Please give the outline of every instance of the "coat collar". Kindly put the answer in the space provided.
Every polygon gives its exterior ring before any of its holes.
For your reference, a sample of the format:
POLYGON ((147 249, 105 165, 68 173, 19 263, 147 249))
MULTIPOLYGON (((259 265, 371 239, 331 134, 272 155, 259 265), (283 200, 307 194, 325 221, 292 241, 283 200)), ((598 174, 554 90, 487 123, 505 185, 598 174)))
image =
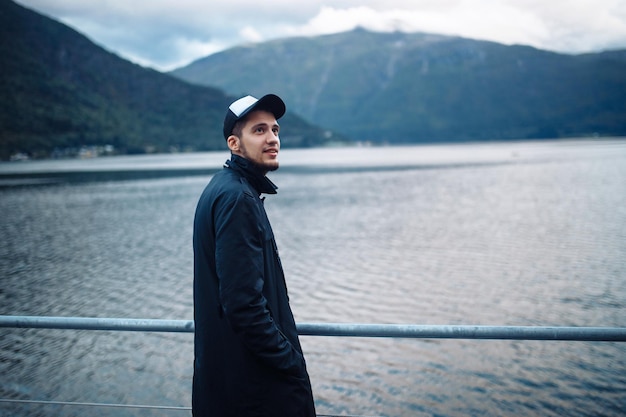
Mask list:
POLYGON ((227 161, 224 166, 233 170, 239 173, 248 180, 248 181, 259 194, 276 194, 278 187, 271 181, 250 161, 238 155, 231 154, 231 159, 227 161))

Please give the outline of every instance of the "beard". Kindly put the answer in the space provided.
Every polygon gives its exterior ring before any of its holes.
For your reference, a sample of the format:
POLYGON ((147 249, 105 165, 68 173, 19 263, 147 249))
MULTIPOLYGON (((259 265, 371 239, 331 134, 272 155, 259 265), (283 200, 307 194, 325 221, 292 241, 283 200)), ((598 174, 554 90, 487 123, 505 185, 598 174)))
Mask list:
POLYGON ((245 147, 242 144, 241 149, 241 155, 250 162, 254 169, 259 171, 265 173, 278 170, 279 166, 279 162, 277 159, 267 162, 261 161, 254 158, 250 156, 245 147))
POLYGON ((276 159, 274 162, 270 164, 270 163, 261 164, 261 167, 265 169, 269 172, 278 170, 279 166, 279 163, 276 159))
POLYGON ((253 160, 249 160, 254 168, 260 171, 265 173, 274 171, 278 170, 279 166, 279 162, 276 160, 270 163, 258 162, 253 160))

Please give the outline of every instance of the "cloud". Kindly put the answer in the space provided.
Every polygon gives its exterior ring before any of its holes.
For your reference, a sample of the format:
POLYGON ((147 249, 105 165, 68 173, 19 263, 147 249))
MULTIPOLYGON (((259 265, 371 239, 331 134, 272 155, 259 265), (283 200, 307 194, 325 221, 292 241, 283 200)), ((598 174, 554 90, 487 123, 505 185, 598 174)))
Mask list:
POLYGON ((257 42, 292 36, 310 36, 350 30, 358 26, 377 31, 427 32, 490 40, 507 44, 519 43, 560 52, 583 52, 614 48, 626 48, 626 0, 346 0, 335 0, 330 7, 322 0, 295 1, 291 0, 269 0, 261 3, 256 0, 158 0, 142 1, 112 0, 94 2, 81 0, 18 0, 19 3, 55 18, 83 33, 99 45, 135 62, 162 70, 170 70, 210 54, 242 43, 257 42))
POLYGON ((298 28, 293 28, 293 33, 312 35, 323 33, 331 33, 353 29, 358 26, 377 31, 429 32, 470 37, 474 38, 497 39, 504 42, 513 42, 517 39, 528 39, 546 33, 541 21, 531 14, 505 5, 485 9, 476 7, 464 2, 444 10, 416 10, 388 9, 380 11, 367 7, 361 7, 346 9, 338 9, 330 7, 323 7, 320 12, 305 25, 298 28), (518 23, 512 26, 512 21, 518 23))
POLYGON ((260 42, 264 40, 264 38, 257 30, 252 27, 248 26, 245 27, 239 31, 239 37, 245 41, 252 42, 260 42))
POLYGON ((573 53, 619 47, 626 48, 626 1, 602 0, 594 2, 585 0, 557 1, 547 2, 543 1, 519 0, 515 2, 499 0, 487 0, 475 1, 444 1, 446 7, 429 7, 405 9, 388 7, 378 9, 363 6, 344 9, 324 7, 303 26, 290 28, 289 34, 311 35, 349 30, 359 26, 376 31, 427 32, 490 40, 506 44, 524 44, 555 51, 573 53))

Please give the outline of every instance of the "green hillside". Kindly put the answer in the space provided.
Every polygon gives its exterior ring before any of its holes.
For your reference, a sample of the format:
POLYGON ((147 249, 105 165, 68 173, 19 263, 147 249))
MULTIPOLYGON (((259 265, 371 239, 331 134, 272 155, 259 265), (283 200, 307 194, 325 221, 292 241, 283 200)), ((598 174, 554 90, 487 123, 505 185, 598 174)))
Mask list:
POLYGON ((626 51, 578 55, 557 54, 525 46, 506 46, 497 43, 426 34, 378 33, 358 29, 350 32, 310 38, 292 38, 235 48, 209 56, 171 73, 193 83, 215 86, 233 94, 244 89, 254 92, 272 90, 285 97, 297 112, 308 120, 335 130, 354 139, 388 143, 565 137, 595 135, 626 135, 626 51))
MULTIPOLYGON (((0 63, 0 159, 5 160, 18 152, 34 157, 48 157, 54 152, 67 153, 84 146, 107 146, 119 153, 135 153, 225 149, 221 126, 226 107, 234 98, 215 88, 192 85, 168 75, 130 63, 96 45, 84 36, 66 26, 7 0, 1 0, 0 5, 0 54, 4 57, 0 63)), ((289 112, 283 120, 283 146, 310 146, 326 141, 326 132, 305 122, 293 114, 288 107, 289 112)))

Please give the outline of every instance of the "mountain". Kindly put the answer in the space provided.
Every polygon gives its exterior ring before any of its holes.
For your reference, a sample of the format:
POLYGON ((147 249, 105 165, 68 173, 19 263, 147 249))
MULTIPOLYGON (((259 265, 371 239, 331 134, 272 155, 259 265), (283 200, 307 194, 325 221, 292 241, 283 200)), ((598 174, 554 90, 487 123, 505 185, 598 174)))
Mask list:
POLYGON ((498 43, 431 34, 377 33, 358 29, 344 33, 315 37, 291 38, 238 47, 209 56, 170 73, 189 82, 223 88, 227 93, 276 91, 305 119, 355 139, 390 143, 567 137, 593 135, 626 135, 626 50, 578 55, 558 54, 520 45, 506 46, 498 43))
MULTIPOLYGON (((168 75, 130 63, 96 45, 83 35, 60 23, 7 0, 0 0, 0 101, 0 159, 5 160, 17 153, 25 153, 32 157, 47 157, 53 152, 71 152, 83 146, 103 146, 121 153, 165 152, 173 150, 203 150, 226 149, 221 130, 225 109, 234 98, 215 88, 193 85, 168 75)), ((327 140, 328 133, 303 121, 290 110, 281 122, 283 147, 315 145, 327 140)))

